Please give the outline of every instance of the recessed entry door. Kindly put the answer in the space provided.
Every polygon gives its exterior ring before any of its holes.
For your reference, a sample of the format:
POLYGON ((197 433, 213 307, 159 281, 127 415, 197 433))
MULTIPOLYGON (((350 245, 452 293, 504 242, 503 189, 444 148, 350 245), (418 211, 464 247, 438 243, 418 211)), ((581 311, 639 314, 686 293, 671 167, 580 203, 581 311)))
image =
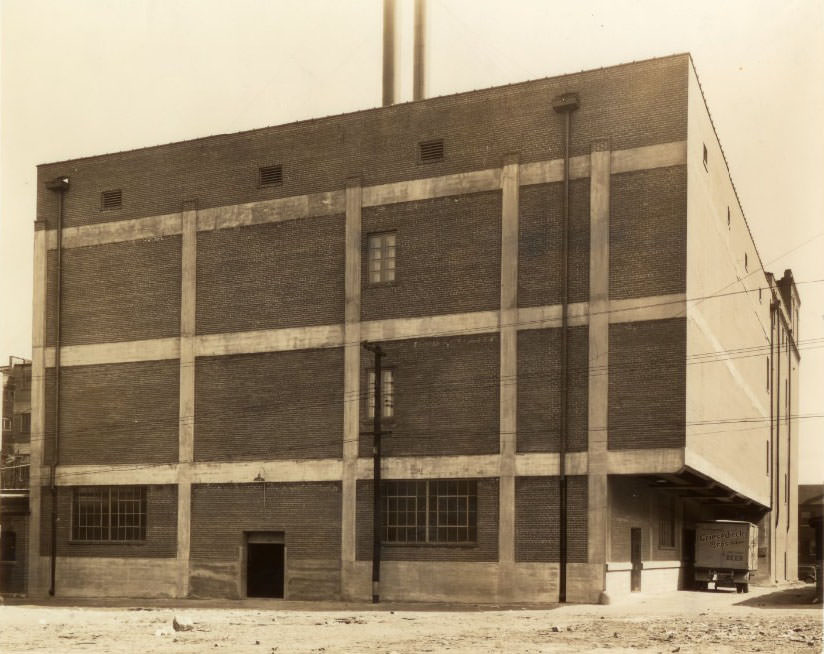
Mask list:
POLYGON ((284 598, 285 558, 284 532, 251 532, 247 534, 246 569, 246 585, 248 597, 284 598))

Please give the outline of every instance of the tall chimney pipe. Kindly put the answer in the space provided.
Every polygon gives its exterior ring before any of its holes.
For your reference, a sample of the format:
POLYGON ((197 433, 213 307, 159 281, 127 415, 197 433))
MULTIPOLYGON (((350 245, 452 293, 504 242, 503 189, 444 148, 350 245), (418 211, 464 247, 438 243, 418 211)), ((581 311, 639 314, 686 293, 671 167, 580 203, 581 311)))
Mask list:
POLYGON ((396 19, 395 0, 384 0, 383 11, 383 87, 382 91, 383 95, 383 106, 389 106, 395 103, 395 95, 394 91, 395 83, 395 29, 396 19))
POLYGON ((414 29, 414 49, 413 72, 413 101, 422 100, 425 96, 425 43, 426 21, 426 0, 415 0, 414 29))

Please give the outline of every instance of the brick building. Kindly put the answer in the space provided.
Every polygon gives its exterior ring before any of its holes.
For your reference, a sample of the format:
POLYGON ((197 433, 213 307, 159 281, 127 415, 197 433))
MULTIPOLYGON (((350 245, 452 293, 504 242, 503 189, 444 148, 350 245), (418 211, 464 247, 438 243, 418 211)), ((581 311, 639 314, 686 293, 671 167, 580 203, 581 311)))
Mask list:
POLYGON ((0 421, 2 428, 0 435, 0 595, 23 595, 26 590, 26 566, 29 517, 29 469, 31 418, 31 361, 12 355, 7 366, 0 366, 0 388, 2 392, 2 402, 0 406, 0 421))
POLYGON ((789 272, 780 280, 763 271, 688 54, 285 125, 40 166, 35 248, 33 468, 30 588, 34 594, 227 597, 367 598, 371 595, 373 358, 360 343, 379 343, 384 350, 382 467, 381 596, 387 599, 597 601, 602 594, 676 587, 689 575, 689 530, 697 520, 738 516, 763 522, 762 577, 771 581, 795 578, 797 437, 789 412, 797 405, 797 294, 789 272))

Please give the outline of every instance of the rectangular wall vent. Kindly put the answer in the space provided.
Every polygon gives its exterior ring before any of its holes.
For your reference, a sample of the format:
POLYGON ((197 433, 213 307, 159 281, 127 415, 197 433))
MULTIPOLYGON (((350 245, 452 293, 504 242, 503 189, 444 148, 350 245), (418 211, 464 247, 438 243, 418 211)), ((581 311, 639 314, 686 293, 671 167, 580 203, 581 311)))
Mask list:
POLYGON ((122 189, 116 189, 114 190, 109 190, 101 192, 101 209, 104 210, 120 209, 122 205, 122 189))
POLYGON ((428 163, 442 160, 444 156, 444 146, 443 139, 424 141, 419 143, 420 153, 420 161, 423 163, 428 163))
POLYGON ((275 165, 271 166, 259 167, 259 182, 260 186, 270 186, 282 184, 283 180, 282 165, 275 165))

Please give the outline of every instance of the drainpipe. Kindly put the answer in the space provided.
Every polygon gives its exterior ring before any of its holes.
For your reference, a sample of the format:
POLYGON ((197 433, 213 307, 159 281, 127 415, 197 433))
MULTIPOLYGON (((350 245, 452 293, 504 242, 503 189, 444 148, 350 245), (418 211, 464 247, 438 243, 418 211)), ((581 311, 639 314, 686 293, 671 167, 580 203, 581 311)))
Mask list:
POLYGON ((774 376, 775 364, 775 344, 776 318, 775 314, 776 308, 775 302, 771 300, 770 305, 771 329, 770 334, 769 382, 770 394, 770 435, 769 450, 770 464, 769 469, 770 505, 771 509, 775 504, 775 492, 773 481, 775 474, 775 454, 774 450, 775 444, 773 436, 774 432, 774 419, 775 409, 773 398, 776 392, 776 384, 774 376))
POLYGON ((567 93, 553 99, 552 105, 555 112, 564 114, 564 174, 562 242, 561 291, 562 318, 561 331, 560 435, 559 450, 560 559, 559 602, 566 602, 567 540, 567 484, 565 459, 567 447, 568 383, 568 334, 569 256, 569 192, 571 115, 579 106, 578 94, 567 93))
POLYGON ((778 527, 780 515, 780 486, 781 482, 780 465, 780 434, 781 412, 781 322, 781 314, 780 309, 777 305, 776 310, 776 330, 778 334, 778 343, 776 349, 777 354, 776 369, 776 377, 777 387, 775 393, 775 429, 776 449, 774 465, 775 475, 775 500, 774 504, 775 514, 774 519, 776 528, 778 527))
POLYGON ((58 194, 58 211, 56 229, 56 275, 55 298, 55 353, 54 357, 55 379, 54 406, 54 443, 50 468, 50 489, 52 502, 51 517, 50 571, 50 580, 49 595, 55 596, 57 532, 57 500, 56 469, 59 463, 60 408, 60 375, 61 329, 62 282, 62 249, 64 196, 69 187, 69 177, 62 176, 46 183, 46 188, 58 194))

